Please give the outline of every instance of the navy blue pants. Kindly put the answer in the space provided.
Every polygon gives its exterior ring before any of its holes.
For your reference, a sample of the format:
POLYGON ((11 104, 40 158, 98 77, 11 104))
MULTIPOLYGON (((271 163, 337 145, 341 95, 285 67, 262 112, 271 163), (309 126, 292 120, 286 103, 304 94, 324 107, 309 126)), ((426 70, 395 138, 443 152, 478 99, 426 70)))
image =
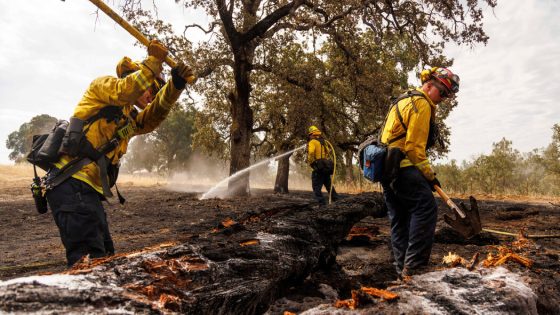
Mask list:
POLYGON ((382 183, 384 197, 388 210, 391 227, 391 243, 397 271, 400 274, 404 267, 413 271, 420 267, 428 265, 432 247, 437 219, 437 205, 429 185, 419 170, 415 166, 401 168, 392 188, 386 183, 382 183))
POLYGON ((114 245, 110 234, 105 211, 101 202, 100 194, 87 184, 74 178, 70 178, 46 193, 46 197, 54 218, 59 230, 62 242, 66 250, 66 254, 68 266, 71 266, 88 253, 92 259, 114 254, 114 245))
MULTIPOLYGON (((321 191, 324 185, 328 193, 331 188, 331 179, 330 175, 314 170, 313 169, 311 178, 312 180, 312 187, 315 197, 319 204, 326 205, 326 200, 323 195, 321 191)), ((333 186, 332 188, 333 189, 331 197, 333 201, 337 201, 335 200, 339 198, 333 186)))

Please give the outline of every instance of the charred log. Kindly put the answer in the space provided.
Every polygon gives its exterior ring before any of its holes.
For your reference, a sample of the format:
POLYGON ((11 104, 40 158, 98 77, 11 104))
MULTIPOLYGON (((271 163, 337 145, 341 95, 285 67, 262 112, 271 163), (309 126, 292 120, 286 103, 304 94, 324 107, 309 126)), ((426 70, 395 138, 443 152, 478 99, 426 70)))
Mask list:
POLYGON ((76 268, 64 274, 17 279, 0 284, 0 310, 7 312, 72 312, 81 313, 101 309, 105 312, 122 311, 137 313, 162 313, 177 312, 189 314, 256 314, 265 312, 271 302, 290 286, 299 281, 321 266, 333 262, 337 246, 347 235, 353 225, 367 216, 378 216, 384 214, 382 198, 380 194, 365 194, 351 198, 345 199, 325 208, 314 208, 309 201, 303 200, 251 211, 224 224, 218 225, 213 231, 193 237, 187 242, 177 245, 165 245, 137 253, 124 254, 103 260, 84 261, 76 268))

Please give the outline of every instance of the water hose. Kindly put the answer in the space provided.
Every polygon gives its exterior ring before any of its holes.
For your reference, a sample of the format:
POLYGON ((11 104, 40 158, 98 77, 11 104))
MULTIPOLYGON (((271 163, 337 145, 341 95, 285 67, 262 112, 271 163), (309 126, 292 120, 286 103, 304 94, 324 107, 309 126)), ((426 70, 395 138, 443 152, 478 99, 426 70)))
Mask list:
POLYGON ((325 141, 330 148, 331 151, 329 152, 332 152, 333 162, 334 165, 333 172, 331 179, 331 183, 329 191, 329 206, 332 202, 332 194, 336 172, 336 164, 337 166, 336 159, 336 154, 334 148, 331 143, 327 140, 325 140, 325 141))

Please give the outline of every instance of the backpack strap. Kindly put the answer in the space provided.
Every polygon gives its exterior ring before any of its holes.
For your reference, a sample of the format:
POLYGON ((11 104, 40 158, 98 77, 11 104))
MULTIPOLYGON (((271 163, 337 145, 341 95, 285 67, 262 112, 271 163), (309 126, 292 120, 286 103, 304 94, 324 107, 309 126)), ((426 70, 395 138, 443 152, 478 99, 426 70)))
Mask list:
MULTIPOLYGON (((112 197, 113 195, 110 190, 107 173, 107 163, 105 155, 115 149, 122 138, 119 132, 119 128, 113 138, 103 145, 98 148, 94 148, 87 140, 89 147, 85 149, 89 152, 84 156, 78 157, 64 165, 57 173, 47 184, 47 189, 51 189, 57 186, 70 177, 79 171, 85 166, 93 162, 98 164, 103 191, 103 195, 107 197, 112 197)), ((110 105, 104 107, 97 113, 86 120, 85 123, 88 127, 84 130, 84 134, 87 133, 92 123, 103 118, 108 122, 113 121, 117 123, 124 115, 122 107, 110 105)), ((121 204, 124 203, 124 199, 117 190, 121 204)))
POLYGON ((316 139, 321 143, 320 151, 321 149, 321 158, 323 158, 323 147, 325 147, 325 149, 327 152, 326 158, 330 158, 330 153, 327 148, 325 144, 325 140, 326 141, 322 136, 316 139))
MULTIPOLYGON (((60 169, 59 169, 57 173, 47 184, 47 189, 51 189, 57 186, 76 173, 81 170, 84 166, 94 162, 91 158, 85 156, 83 157, 79 157, 69 162, 60 169)), ((101 157, 98 161, 102 159, 105 159, 105 155, 114 149, 118 144, 119 138, 120 137, 116 136, 108 142, 100 147, 98 151, 101 153, 101 157)), ((109 197, 113 196, 107 184, 104 184, 103 181, 108 182, 106 177, 101 176, 102 186, 105 194, 109 197)), ((102 161, 101 164, 104 164, 102 161)), ((101 165, 99 166, 101 169, 101 165)))
POLYGON ((84 135, 88 132, 90 127, 92 123, 102 118, 104 118, 107 122, 114 121, 116 124, 124 115, 122 106, 109 105, 102 108, 95 114, 86 119, 84 123, 87 127, 84 131, 84 135))
POLYGON ((113 121, 118 121, 124 115, 123 111, 123 107, 119 106, 111 105, 109 105, 102 108, 95 114, 91 116, 86 120, 86 124, 90 124, 99 119, 104 118, 108 121, 106 122, 113 121))
POLYGON ((407 133, 407 127, 400 111, 398 105, 399 102, 404 99, 411 98, 411 103, 416 113, 418 110, 415 105, 412 101, 412 97, 415 96, 425 97, 424 94, 419 91, 415 90, 410 90, 405 93, 402 94, 394 100, 393 101, 393 106, 395 106, 397 116, 405 132, 401 134, 390 140, 389 140, 387 144, 390 144, 405 137, 407 133))

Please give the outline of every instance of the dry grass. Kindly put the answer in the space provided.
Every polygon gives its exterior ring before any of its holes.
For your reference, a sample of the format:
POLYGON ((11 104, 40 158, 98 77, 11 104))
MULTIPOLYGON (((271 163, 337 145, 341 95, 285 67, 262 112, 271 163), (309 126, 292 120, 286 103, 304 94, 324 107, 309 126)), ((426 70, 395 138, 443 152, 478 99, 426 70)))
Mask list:
POLYGON ((364 192, 382 192, 382 188, 380 184, 376 183, 371 183, 364 180, 356 183, 349 183, 345 181, 344 182, 340 181, 336 181, 334 184, 337 192, 344 193, 352 194, 356 194, 364 192))
MULTIPOLYGON (((33 166, 27 162, 13 165, 0 165, 0 189, 5 188, 29 187, 33 177, 33 166)), ((168 178, 164 176, 155 174, 133 174, 121 173, 118 180, 118 184, 124 186, 139 186, 143 187, 160 186, 168 185, 168 178)), ((549 203, 560 204, 560 197, 552 196, 535 196, 513 195, 477 194, 473 194, 474 197, 481 200, 496 200, 517 201, 541 203, 549 203)), ((380 184, 374 184, 364 180, 353 183, 335 181, 336 190, 341 193, 356 194, 364 192, 382 191, 380 184)), ((301 190, 311 190, 311 184, 309 178, 305 176, 299 176, 302 178, 290 178, 290 189, 301 190)), ((468 199, 469 194, 456 194, 447 191, 451 198, 455 198, 468 199)), ((270 188, 268 182, 265 184, 252 183, 254 188, 270 188)), ((39 168, 37 168, 39 176, 43 176, 45 172, 39 168)))
POLYGON ((160 186, 167 185, 168 181, 167 177, 155 174, 132 174, 122 173, 124 174, 119 174, 118 185, 129 186, 138 186, 145 187, 160 186))
MULTIPOLYGON (((25 188, 29 187, 34 176, 33 168, 31 164, 25 163, 19 163, 21 164, 9 165, 0 165, 0 189, 9 188, 25 187, 25 188)), ((167 185, 167 180, 165 177, 151 174, 145 175, 119 174, 118 184, 125 186, 129 185, 132 186, 140 186, 145 187, 167 185)), ((37 168, 38 174, 40 176, 44 176, 45 172, 39 168, 37 168)))
MULTIPOLYGON (((33 169, 32 165, 27 163, 22 163, 14 165, 0 165, 0 189, 5 188, 28 187, 31 183, 34 176, 33 169)), ((37 169, 39 176, 42 176, 46 173, 38 167, 37 169)))
MULTIPOLYGON (((479 200, 492 200, 509 201, 513 201, 537 203, 544 203, 548 204, 549 203, 560 204, 560 197, 556 196, 525 195, 503 194, 493 194, 477 193, 473 193, 472 196, 479 200)), ((468 199, 471 194, 448 193, 450 197, 464 199, 468 199)))

